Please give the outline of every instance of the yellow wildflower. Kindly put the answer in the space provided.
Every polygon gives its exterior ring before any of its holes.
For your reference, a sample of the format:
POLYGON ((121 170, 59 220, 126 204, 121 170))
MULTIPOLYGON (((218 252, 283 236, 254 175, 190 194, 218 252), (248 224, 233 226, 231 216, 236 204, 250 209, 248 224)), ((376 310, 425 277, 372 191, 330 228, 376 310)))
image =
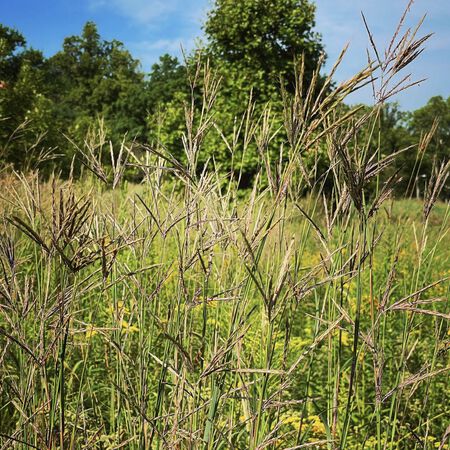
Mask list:
POLYGON ((127 330, 129 332, 138 332, 139 330, 139 328, 133 325, 130 325, 127 321, 123 320, 122 319, 121 324, 122 328, 127 330))
POLYGON ((281 419, 282 423, 286 425, 290 425, 292 427, 297 431, 300 427, 300 418, 299 414, 294 412, 295 413, 288 413, 283 415, 281 419))
POLYGON ((314 435, 323 435, 327 432, 325 426, 318 415, 312 415, 308 417, 308 419, 311 423, 311 429, 314 435))
POLYGON ((125 306, 125 302, 122 300, 121 300, 117 302, 117 307, 120 312, 125 312, 123 313, 129 314, 130 312, 130 310, 125 306))
POLYGON ((125 314, 130 314, 130 309, 125 306, 125 302, 123 300, 119 300, 117 303, 117 309, 115 309, 113 305, 110 305, 107 310, 109 313, 114 315, 116 312, 116 311, 120 314, 124 313, 125 314))
POLYGON ((341 341, 343 346, 348 346, 350 344, 351 340, 349 334, 345 331, 343 331, 341 335, 341 341))
POLYGON ((86 329, 85 331, 85 335, 86 339, 89 339, 99 333, 98 332, 98 331, 94 329, 93 325, 89 325, 86 329))

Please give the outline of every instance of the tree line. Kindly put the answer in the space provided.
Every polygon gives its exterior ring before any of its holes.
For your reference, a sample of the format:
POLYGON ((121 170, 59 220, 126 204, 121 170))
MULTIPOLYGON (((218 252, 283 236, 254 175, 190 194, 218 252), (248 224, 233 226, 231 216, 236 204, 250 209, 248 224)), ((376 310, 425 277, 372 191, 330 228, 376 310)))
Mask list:
MULTIPOLYGON (((107 41, 101 37, 95 23, 87 21, 80 35, 65 38, 61 50, 49 57, 27 45, 25 37, 16 30, 0 24, 0 165, 23 169, 33 168, 37 161, 45 161, 44 170, 58 169, 65 175, 71 166, 77 146, 83 146, 86 134, 102 119, 107 139, 115 145, 124 139, 150 145, 163 144, 176 158, 184 159, 181 141, 186 119, 183 107, 194 96, 201 98, 201 89, 193 82, 197 60, 208 61, 216 77, 222 80, 215 99, 215 122, 220 125, 220 135, 231 137, 237 119, 245 113, 251 100, 254 106, 253 115, 261 114, 269 101, 273 111, 283 111, 282 90, 289 92, 295 89, 296 60, 301 56, 304 66, 304 84, 308 84, 318 63, 323 60, 324 48, 319 34, 314 31, 315 6, 307 0, 245 1, 216 0, 204 25, 206 43, 186 56, 184 61, 167 54, 161 56, 148 74, 143 72, 138 60, 117 40, 107 41)), ((447 159, 450 142, 450 98, 434 97, 423 107, 411 112, 401 111, 396 104, 387 104, 380 115, 381 153, 388 154, 403 148, 411 147, 411 151, 405 151, 399 170, 406 180, 414 170, 415 158, 411 158, 411 152, 418 150, 414 146, 432 130, 427 151, 421 157, 420 169, 416 174, 425 184, 437 164, 447 159)), ((226 169, 230 166, 230 154, 223 140, 211 135, 207 139, 201 158, 203 163, 211 157, 226 169)), ((245 186, 256 172, 261 162, 256 148, 247 153, 240 163, 245 186)))

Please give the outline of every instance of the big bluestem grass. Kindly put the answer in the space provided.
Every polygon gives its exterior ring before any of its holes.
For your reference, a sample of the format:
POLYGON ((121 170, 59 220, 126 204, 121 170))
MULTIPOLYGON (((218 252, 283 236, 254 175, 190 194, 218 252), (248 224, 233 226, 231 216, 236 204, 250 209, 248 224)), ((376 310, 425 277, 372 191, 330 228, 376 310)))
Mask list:
MULTIPOLYGON (((333 87, 332 75, 321 81, 319 66, 310 86, 303 86, 303 64, 299 61, 295 93, 282 89, 283 117, 276 117, 269 105, 258 118, 251 97, 247 111, 228 137, 214 121, 214 107, 220 85, 209 65, 200 63, 189 76, 192 92, 202 90, 200 101, 195 95, 185 107, 186 129, 180 141, 186 157, 177 160, 161 141, 150 147, 124 141, 118 150, 107 144, 102 123, 88 135, 79 155, 88 170, 80 181, 52 178, 44 183, 37 172, 2 176, 2 218, 0 242, 0 449, 83 449, 289 449, 312 448, 343 449, 443 449, 448 444, 449 336, 448 206, 436 200, 449 174, 448 162, 436 169, 423 201, 391 199, 397 172, 384 177, 402 151, 414 154, 415 148, 401 149, 390 155, 381 155, 379 125, 381 105, 395 92, 408 87, 401 73, 420 52, 425 39, 397 30, 383 60, 371 36, 375 60, 349 81, 333 87), (198 161, 208 132, 221 135, 232 160, 231 171, 224 174, 212 159, 201 166, 198 161), (262 166, 244 199, 238 189, 240 177, 239 161, 255 144, 262 166), (340 106, 348 94, 368 83, 373 85, 377 105, 363 115, 358 108, 341 114, 340 106), (318 151, 327 158, 328 170, 322 173, 307 160, 318 151), (142 184, 131 185, 122 178, 129 167, 142 172, 142 184), (286 136, 281 147, 273 151, 277 135, 286 136), (109 167, 102 165, 106 154, 111 158, 109 167)), ((430 139, 424 136, 417 149, 417 167, 430 139)), ((414 192, 415 171, 407 191, 414 192)))

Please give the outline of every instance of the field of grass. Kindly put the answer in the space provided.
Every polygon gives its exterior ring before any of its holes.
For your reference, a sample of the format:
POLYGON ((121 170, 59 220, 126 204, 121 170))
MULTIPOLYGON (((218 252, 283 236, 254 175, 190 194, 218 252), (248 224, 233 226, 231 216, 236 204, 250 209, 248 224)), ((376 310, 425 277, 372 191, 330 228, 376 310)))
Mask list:
MULTIPOLYGON (((249 192, 238 190, 239 171, 224 174, 211 163, 202 169, 196 164, 205 134, 213 129, 214 92, 205 73, 202 108, 186 105, 187 130, 182 140, 186 158, 179 162, 160 146, 140 153, 125 145, 113 153, 109 167, 100 164, 101 139, 88 139, 80 154, 90 171, 79 180, 41 179, 38 173, 2 173, 0 193, 0 449, 302 449, 443 449, 449 447, 450 337, 449 205, 436 200, 448 176, 449 165, 437 169, 422 200, 390 198, 395 176, 387 177, 397 155, 383 155, 373 146, 381 105, 359 118, 354 112, 339 116, 336 108, 349 92, 371 79, 372 69, 366 69, 348 83, 313 97, 314 88, 285 99, 285 139, 277 160, 269 150, 275 133, 269 109, 253 123, 249 113, 227 143, 232 151, 257 143, 262 168, 249 192), (320 150, 327 156, 329 170, 320 176, 303 158, 320 150), (131 167, 142 174, 142 184, 129 185, 122 175, 131 167), (367 142, 360 143, 360 130, 373 130, 367 142)), ((427 140, 418 146, 418 165, 427 140)), ((404 63, 400 55, 393 72, 404 63)))
POLYGON ((180 191, 159 189, 156 179, 144 186, 126 185, 107 192, 92 179, 79 184, 54 180, 42 184, 34 176, 8 181, 3 197, 5 216, 0 246, 2 267, 0 338, 1 407, 0 414, 2 448, 304 448, 438 448, 449 421, 449 260, 448 207, 440 202, 424 222, 420 200, 389 201, 365 224, 351 211, 331 221, 319 197, 280 201, 265 189, 237 202, 213 180, 180 191))

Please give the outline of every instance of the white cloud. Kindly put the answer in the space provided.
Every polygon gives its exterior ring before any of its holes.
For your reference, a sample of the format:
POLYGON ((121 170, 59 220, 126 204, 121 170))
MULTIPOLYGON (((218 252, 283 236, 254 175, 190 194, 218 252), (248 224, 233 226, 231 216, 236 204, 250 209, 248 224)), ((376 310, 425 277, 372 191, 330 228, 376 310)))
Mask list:
POLYGON ((129 46, 133 55, 140 60, 144 70, 148 72, 153 64, 158 60, 160 56, 166 53, 182 58, 182 49, 188 53, 195 47, 195 39, 190 37, 178 37, 180 38, 168 39, 160 39, 153 41, 141 41, 133 43, 129 43, 129 46))
POLYGON ((126 45, 134 56, 140 60, 144 70, 149 71, 162 54, 167 53, 178 57, 182 56, 181 48, 188 52, 195 47, 195 39, 201 35, 201 25, 206 14, 208 0, 87 0, 90 9, 98 13, 103 11, 111 12, 124 18, 128 26, 136 27, 135 40, 127 39, 126 45))
POLYGON ((151 25, 156 23, 154 21, 169 18, 172 14, 181 17, 190 22, 196 22, 201 15, 205 2, 202 0, 193 0, 188 2, 181 0, 88 0, 91 8, 95 10, 106 8, 132 20, 136 23, 142 25, 151 25))
POLYGON ((149 1, 143 0, 94 0, 92 4, 93 8, 106 8, 111 9, 126 17, 130 18, 134 21, 141 24, 149 23, 168 14, 176 8, 177 1, 171 0, 164 1, 158 0, 153 0, 149 1))
POLYGON ((175 52, 179 51, 182 44, 183 39, 160 39, 154 42, 144 41, 138 43, 136 46, 142 50, 152 51, 155 50, 169 52, 175 52))

